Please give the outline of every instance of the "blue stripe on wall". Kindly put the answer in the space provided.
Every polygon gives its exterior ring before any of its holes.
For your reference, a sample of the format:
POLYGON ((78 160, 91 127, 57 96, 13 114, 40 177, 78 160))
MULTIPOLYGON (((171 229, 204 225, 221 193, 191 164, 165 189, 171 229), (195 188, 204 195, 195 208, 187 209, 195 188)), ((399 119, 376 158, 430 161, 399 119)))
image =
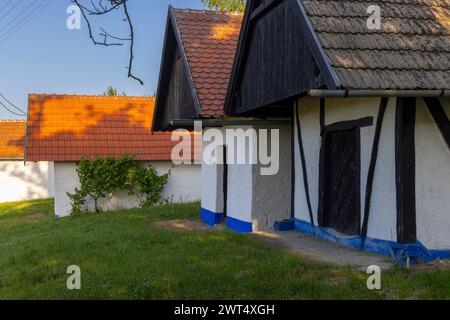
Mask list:
POLYGON ((218 224, 221 224, 223 220, 223 214, 221 213, 216 213, 206 209, 202 208, 201 207, 200 216, 201 220, 202 220, 209 226, 214 226, 218 224))
MULTIPOLYGON (((371 253, 375 253, 387 256, 390 256, 395 260, 401 263, 405 262, 407 257, 409 257, 412 263, 432 261, 438 259, 450 259, 450 250, 430 250, 418 241, 413 244, 401 244, 392 241, 369 238, 366 238, 364 242, 364 251, 371 253)), ((296 219, 295 220, 295 229, 305 234, 323 239, 349 247, 360 250, 362 245, 362 237, 358 236, 351 236, 345 237, 336 234, 333 230, 314 226, 308 222, 296 219)))
POLYGON ((232 230, 239 233, 249 233, 253 231, 252 228, 252 223, 243 221, 240 220, 232 217, 227 217, 227 227, 232 230))

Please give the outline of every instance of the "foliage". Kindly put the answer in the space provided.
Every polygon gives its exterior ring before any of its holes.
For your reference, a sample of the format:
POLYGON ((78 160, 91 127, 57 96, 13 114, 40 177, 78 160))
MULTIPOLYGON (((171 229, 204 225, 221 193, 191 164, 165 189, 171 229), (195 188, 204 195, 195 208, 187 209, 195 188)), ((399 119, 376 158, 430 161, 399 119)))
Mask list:
POLYGON ((73 214, 80 213, 85 205, 88 197, 94 201, 96 212, 100 212, 101 208, 98 204, 98 200, 121 190, 128 191, 128 195, 137 195, 142 197, 141 206, 150 206, 158 203, 161 199, 161 194, 167 182, 170 172, 164 175, 159 176, 153 167, 144 168, 131 156, 126 154, 119 158, 108 157, 91 160, 84 158, 81 160, 77 168, 77 172, 80 183, 80 188, 76 188, 74 194, 68 193, 67 194, 71 201, 73 214))
POLYGON ((246 0, 202 0, 202 3, 212 10, 226 11, 229 12, 244 12, 245 8, 246 0))
POLYGON ((104 93, 103 91, 103 96, 126 96, 126 93, 124 92, 121 93, 123 94, 119 94, 118 90, 111 86, 110 85, 104 93))
POLYGON ((166 174, 159 176, 155 168, 151 166, 146 167, 136 166, 130 172, 130 176, 131 180, 134 184, 131 188, 134 188, 133 192, 139 194, 146 195, 141 201, 141 207, 149 207, 161 201, 161 195, 168 181, 170 171, 166 174))

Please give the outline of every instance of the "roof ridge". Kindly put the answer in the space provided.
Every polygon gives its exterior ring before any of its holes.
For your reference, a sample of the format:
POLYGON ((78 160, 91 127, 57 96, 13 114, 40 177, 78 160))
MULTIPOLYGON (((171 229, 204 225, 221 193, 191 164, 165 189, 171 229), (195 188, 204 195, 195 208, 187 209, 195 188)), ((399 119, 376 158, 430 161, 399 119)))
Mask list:
POLYGON ((57 93, 49 94, 45 94, 31 93, 27 95, 30 97, 34 96, 35 97, 50 97, 81 98, 88 98, 109 99, 147 99, 152 100, 150 99, 155 99, 155 96, 113 96, 97 95, 91 94, 93 95, 85 94, 55 94, 57 93))
POLYGON ((178 8, 174 7, 172 8, 176 11, 187 12, 200 13, 211 14, 224 15, 228 15, 243 16, 243 14, 239 12, 235 11, 236 12, 231 12, 219 11, 203 9, 183 8, 178 8))

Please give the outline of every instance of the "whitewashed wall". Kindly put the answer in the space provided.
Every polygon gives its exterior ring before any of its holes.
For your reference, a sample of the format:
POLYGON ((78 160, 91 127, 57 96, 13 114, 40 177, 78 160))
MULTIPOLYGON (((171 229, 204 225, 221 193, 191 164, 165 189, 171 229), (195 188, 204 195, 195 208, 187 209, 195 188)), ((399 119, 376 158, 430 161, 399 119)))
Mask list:
MULTIPOLYGON (((199 165, 188 165, 174 166, 170 161, 151 161, 150 164, 156 169, 159 174, 164 174, 171 170, 171 174, 165 189, 162 195, 162 197, 176 203, 199 201, 201 196, 201 174, 199 165)), ((72 162, 55 162, 55 215, 59 217, 64 217, 70 215, 71 211, 71 207, 70 200, 67 196, 67 192, 73 193, 76 187, 79 187, 79 180, 76 171, 76 163, 72 162)), ((140 200, 135 197, 131 197, 125 192, 119 192, 100 200, 99 204, 104 211, 108 211, 135 208, 139 206, 140 200)), ((93 201, 88 201, 88 211, 94 211, 94 206, 93 201)))
POLYGON ((54 194, 53 163, 51 162, 29 162, 24 165, 24 161, 0 161, 0 203, 38 199, 43 199, 52 198, 54 194))
MULTIPOLYGON (((227 216, 245 222, 252 222, 253 201, 252 203, 254 189, 253 186, 253 165, 249 164, 228 164, 228 171, 227 212, 227 216)), ((250 148, 240 148, 237 144, 234 151, 236 155, 244 153, 247 159, 249 156, 250 148)), ((251 126, 238 127, 236 126, 231 126, 224 128, 224 130, 231 129, 241 129, 246 130, 252 128, 251 126)), ((227 140, 228 156, 228 162, 230 162, 231 152, 229 142, 227 140)))
MULTIPOLYGON (((202 187, 201 194, 201 206, 202 208, 214 213, 223 214, 224 205, 223 204, 224 201, 223 196, 223 171, 224 169, 222 164, 212 164, 212 157, 215 155, 208 152, 205 152, 205 156, 207 156, 206 161, 202 161, 201 170, 201 183, 202 187)), ((214 130, 214 132, 219 132, 223 135, 223 131, 221 129, 214 128, 210 129, 205 129, 204 134, 208 130, 214 130)), ((203 145, 202 150, 205 150, 211 142, 203 141, 203 145)))
MULTIPOLYGON (((261 175, 261 168, 268 166, 247 162, 247 164, 237 164, 231 158, 232 154, 237 155, 244 155, 248 161, 251 153, 253 157, 258 158, 258 153, 254 154, 247 143, 243 145, 234 144, 234 153, 232 144, 225 138, 227 129, 237 129, 245 131, 251 129, 272 129, 268 127, 236 126, 227 126, 220 129, 215 128, 205 129, 203 135, 204 139, 209 136, 208 132, 221 133, 225 139, 219 143, 227 145, 228 164, 227 203, 227 214, 228 220, 233 219, 232 226, 241 231, 247 230, 250 223, 253 231, 262 230, 272 230, 275 222, 290 218, 291 214, 291 132, 290 127, 280 127, 279 145, 280 159, 278 174, 266 176, 261 175)), ((202 208, 215 213, 223 213, 224 202, 223 195, 223 165, 208 164, 204 161, 202 165, 202 208)), ((207 157, 210 153, 209 141, 204 141, 203 148, 207 157)))
MULTIPOLYGON (((383 124, 378 157, 374 180, 370 219, 369 221, 368 236, 379 239, 396 241, 396 204, 395 171, 395 99, 390 99, 383 124)), ((373 126, 361 128, 361 224, 364 216, 364 203, 368 169, 370 160, 377 116, 380 103, 380 99, 370 98, 354 98, 342 99, 336 98, 334 99, 326 99, 325 118, 325 126, 337 122, 357 119, 369 116, 374 118, 373 126)), ((320 99, 300 99, 298 104, 309 184, 311 202, 315 223, 318 221, 318 193, 320 150, 321 141, 320 132, 320 99)), ((309 216, 303 180, 303 176, 297 134, 295 134, 295 218, 309 222, 309 216)), ((295 133, 298 128, 295 123, 295 133)))
POLYGON ((290 127, 285 126, 276 128, 263 127, 266 129, 279 129, 279 170, 277 174, 273 175, 261 175, 261 168, 266 166, 259 164, 253 166, 253 202, 252 209, 253 215, 252 220, 254 230, 261 231, 273 230, 275 222, 282 221, 291 218, 292 176, 292 166, 291 139, 292 139, 290 127))
MULTIPOLYGON (((417 234, 418 240, 422 242, 426 247, 434 249, 450 249, 450 151, 437 125, 434 121, 428 109, 422 99, 418 99, 417 108, 415 141, 416 139, 416 206, 417 234)), ((446 98, 441 100, 447 114, 450 118, 450 99, 446 98)))

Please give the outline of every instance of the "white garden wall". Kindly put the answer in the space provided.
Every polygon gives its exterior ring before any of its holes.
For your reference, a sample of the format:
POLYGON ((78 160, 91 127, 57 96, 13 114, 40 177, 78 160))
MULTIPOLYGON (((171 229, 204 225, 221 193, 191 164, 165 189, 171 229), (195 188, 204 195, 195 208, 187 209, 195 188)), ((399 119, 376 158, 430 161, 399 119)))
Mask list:
MULTIPOLYGON (((151 161, 150 164, 157 170, 159 174, 164 174, 171 170, 171 175, 162 196, 163 198, 175 203, 191 202, 200 200, 201 188, 200 165, 186 165, 174 166, 170 161, 151 161)), ((72 162, 55 162, 55 216, 60 217, 70 216, 71 208, 70 200, 67 196, 67 192, 73 193, 74 189, 80 185, 76 171, 76 163, 72 162)), ((131 197, 125 192, 119 192, 99 201, 99 204, 104 211, 109 211, 135 208, 139 206, 140 200, 135 197, 131 197)), ((93 201, 88 201, 88 211, 94 211, 93 201)))
POLYGON ((23 160, 19 160, 17 161, 0 161, 0 203, 9 202, 52 198, 54 194, 53 163, 51 162, 29 162, 25 164, 23 160))

